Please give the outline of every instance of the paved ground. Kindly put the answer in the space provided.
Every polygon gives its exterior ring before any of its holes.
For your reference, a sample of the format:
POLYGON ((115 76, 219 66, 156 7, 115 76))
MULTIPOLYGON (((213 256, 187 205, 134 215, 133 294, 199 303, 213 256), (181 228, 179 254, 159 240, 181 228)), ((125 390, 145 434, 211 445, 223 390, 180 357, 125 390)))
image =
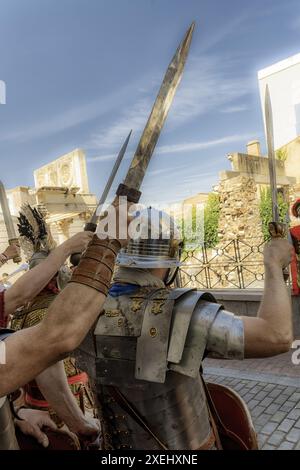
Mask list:
POLYGON ((265 450, 284 449, 295 449, 300 450, 300 365, 293 365, 291 358, 292 352, 275 357, 266 359, 250 359, 243 361, 229 361, 210 359, 206 359, 204 363, 204 371, 206 379, 229 386, 239 393, 246 402, 250 410, 255 428, 258 434, 260 448, 265 450))

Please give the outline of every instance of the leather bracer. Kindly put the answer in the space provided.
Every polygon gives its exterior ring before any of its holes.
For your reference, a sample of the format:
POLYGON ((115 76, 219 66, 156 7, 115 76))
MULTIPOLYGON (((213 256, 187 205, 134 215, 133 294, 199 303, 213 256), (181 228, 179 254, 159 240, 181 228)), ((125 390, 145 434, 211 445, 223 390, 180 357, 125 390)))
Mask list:
POLYGON ((108 239, 104 240, 100 240, 97 235, 94 235, 85 252, 82 256, 79 265, 74 271, 70 282, 73 282, 89 286, 104 294, 106 297, 110 285, 115 263, 116 257, 121 247, 121 243, 117 239, 112 240, 108 239))

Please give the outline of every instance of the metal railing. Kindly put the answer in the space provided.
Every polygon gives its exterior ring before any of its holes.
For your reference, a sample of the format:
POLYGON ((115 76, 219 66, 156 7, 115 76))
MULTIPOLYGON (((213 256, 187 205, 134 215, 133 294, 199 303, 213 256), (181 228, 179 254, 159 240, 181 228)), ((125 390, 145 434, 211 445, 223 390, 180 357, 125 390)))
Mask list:
POLYGON ((182 265, 179 271, 179 282, 182 287, 193 287, 211 289, 238 288, 236 289, 259 288, 263 288, 264 278, 263 251, 265 240, 262 238, 248 238, 243 240, 237 239, 218 244, 215 248, 209 248, 204 245, 198 248, 184 252, 182 258, 182 265))

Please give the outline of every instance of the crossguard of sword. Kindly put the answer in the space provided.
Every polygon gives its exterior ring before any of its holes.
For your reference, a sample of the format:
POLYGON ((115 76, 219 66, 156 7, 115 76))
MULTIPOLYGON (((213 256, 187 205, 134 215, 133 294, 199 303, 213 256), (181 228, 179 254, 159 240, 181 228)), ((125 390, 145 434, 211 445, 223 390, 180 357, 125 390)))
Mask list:
MULTIPOLYGON (((268 226, 269 231, 271 238, 285 238, 287 234, 287 225, 282 223, 272 222, 270 222, 268 226)), ((289 270, 288 266, 282 270, 283 272, 284 281, 287 282, 290 276, 289 270)))

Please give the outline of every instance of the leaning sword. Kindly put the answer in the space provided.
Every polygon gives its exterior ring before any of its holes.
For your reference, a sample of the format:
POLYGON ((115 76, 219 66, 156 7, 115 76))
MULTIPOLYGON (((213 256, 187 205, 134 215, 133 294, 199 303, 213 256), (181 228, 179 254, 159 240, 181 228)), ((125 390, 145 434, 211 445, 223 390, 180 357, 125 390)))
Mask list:
POLYGON ((117 196, 126 196, 129 202, 137 203, 141 195, 140 188, 155 147, 174 97, 177 88, 181 80, 184 68, 188 54, 195 24, 194 21, 187 31, 174 56, 167 70, 147 123, 144 130, 126 176, 124 182, 120 184, 117 190, 117 196))
MULTIPOLYGON (((272 238, 284 238, 286 235, 287 226, 280 222, 279 214, 278 201, 277 187, 276 172, 276 164, 274 146, 274 140, 273 121, 272 108, 270 96, 269 89, 268 85, 266 85, 265 92, 265 125, 267 145, 268 157, 269 171, 270 183, 272 206, 272 222, 269 223, 269 232, 272 238)), ((283 271, 284 280, 288 280, 289 276, 289 269, 285 268, 283 271)))
POLYGON ((95 232, 97 227, 97 222, 99 217, 99 213, 101 210, 101 208, 105 202, 117 172, 119 168, 126 151, 132 132, 131 130, 126 139, 119 153, 112 170, 108 180, 102 194, 100 198, 97 206, 89 222, 85 226, 84 231, 90 231, 95 232))
POLYGON ((265 95, 265 124, 267 145, 269 173, 271 194, 272 206, 272 221, 269 226, 269 230, 272 237, 282 237, 284 234, 284 228, 283 224, 280 224, 279 216, 278 201, 277 189, 276 172, 276 166, 274 146, 273 120, 272 115, 272 109, 270 97, 269 88, 266 84, 265 95))
MULTIPOLYGON (((3 184, 0 180, 0 203, 2 210, 4 221, 6 227, 9 243, 10 245, 15 244, 18 242, 18 238, 17 238, 12 218, 9 208, 6 192, 3 184)), ((14 263, 20 263, 22 259, 18 256, 17 256, 13 259, 14 263)))
MULTIPOLYGON (((176 91, 181 79, 188 54, 195 25, 194 21, 187 31, 182 41, 179 45, 168 67, 151 112, 125 178, 124 183, 120 184, 116 192, 117 196, 126 196, 129 202, 137 203, 141 195, 140 188, 155 147, 174 97, 176 91)), ((95 231, 92 225, 92 231, 95 231)))

